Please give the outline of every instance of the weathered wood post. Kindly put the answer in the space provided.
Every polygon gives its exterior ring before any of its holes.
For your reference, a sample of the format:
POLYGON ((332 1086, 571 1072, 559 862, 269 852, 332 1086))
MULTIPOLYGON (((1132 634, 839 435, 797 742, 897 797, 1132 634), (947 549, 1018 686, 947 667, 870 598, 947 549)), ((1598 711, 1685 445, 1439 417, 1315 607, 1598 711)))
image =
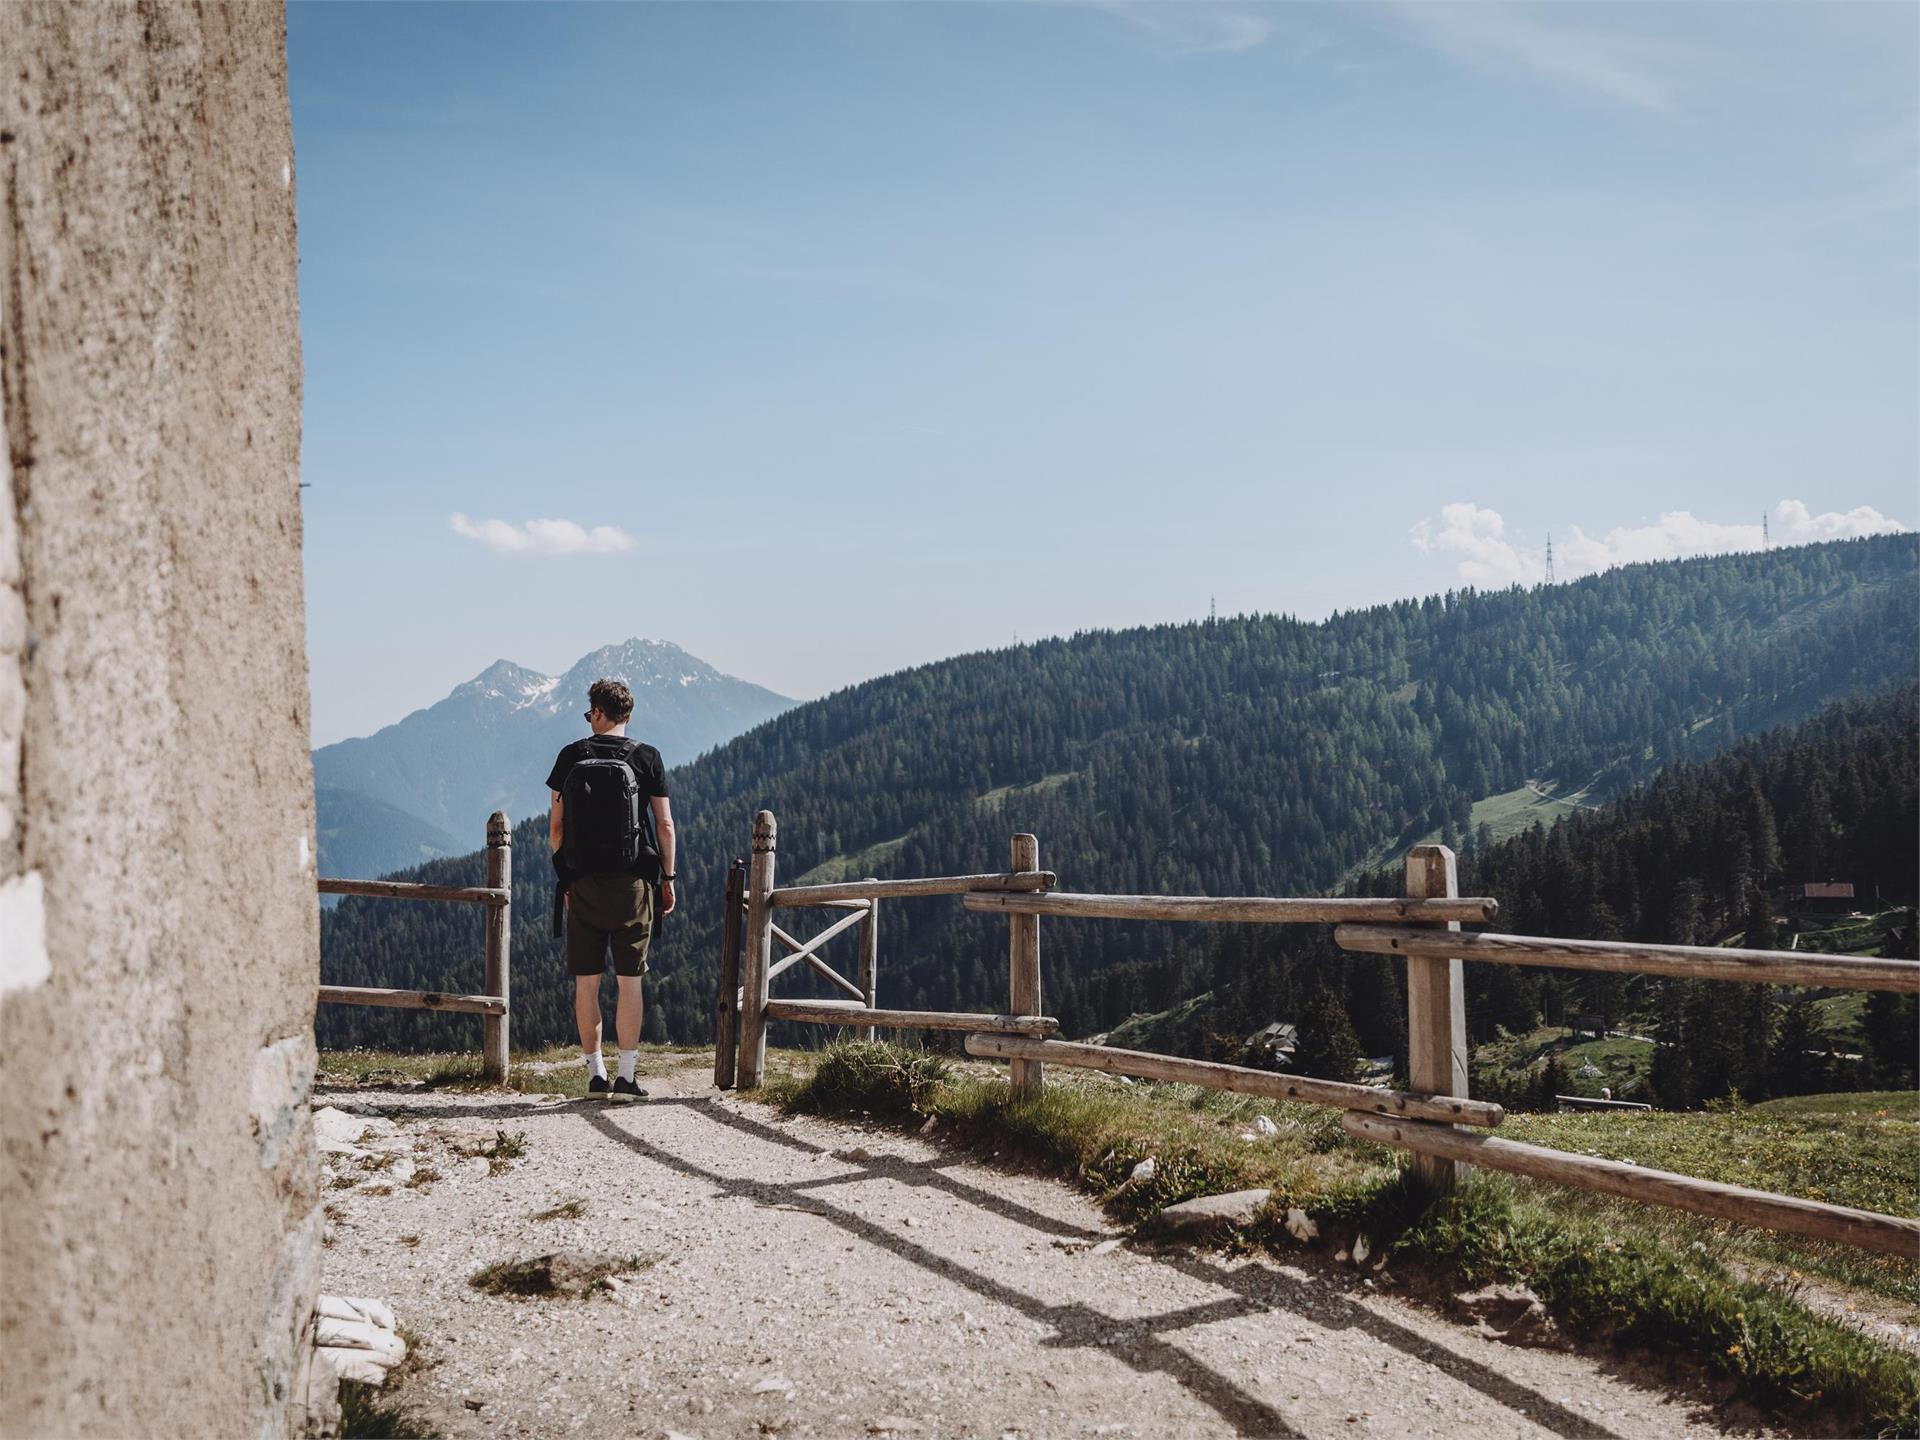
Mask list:
MULTIPOLYGON (((878 900, 869 898, 867 911, 858 929, 858 954, 857 983, 870 1010, 877 1007, 877 922, 878 900)), ((869 1044, 877 1039, 877 1029, 868 1025, 860 1033, 869 1044)))
POLYGON ((736 1078, 738 1005, 740 985, 740 955, 745 878, 745 863, 737 857, 729 865, 724 890, 724 914, 715 1019, 715 1058, 714 1083, 717 1088, 734 1088, 736 1078))
MULTIPOLYGON (((1407 957, 1409 1083, 1412 1091, 1463 1097, 1468 1095, 1468 1059, 1464 1004, 1463 962, 1459 958, 1407 957)), ((1410 849, 1405 864, 1405 895, 1414 898, 1453 898, 1459 895, 1455 852, 1443 845, 1423 844, 1410 849)), ((1449 1191, 1467 1171, 1465 1164, 1432 1156, 1415 1155, 1415 1174, 1437 1192, 1449 1191)), ((1456 932, 1461 928, 1456 920, 1433 927, 1456 932)))
POLYGON ((774 887, 777 825, 773 812, 762 809, 755 817, 747 885, 748 905, 742 975, 737 1084, 742 1090, 760 1087, 764 1077, 766 1038, 766 1008, 769 992, 772 910, 770 895, 774 887))
MULTIPOLYGON (((1017 1015, 1042 1015, 1043 1004, 1037 915, 1010 914, 1010 1013, 1017 1015)), ((1041 1061, 1014 1059, 1009 1061, 1010 1086, 1014 1098, 1036 1098, 1041 1093, 1044 1077, 1041 1061)), ((1015 873, 1039 870, 1037 837, 1022 833, 1011 837, 1011 868, 1015 873)))
POLYGON ((495 811, 488 820, 485 856, 485 886, 506 891, 509 898, 504 902, 485 906, 484 975, 483 993, 505 1001, 502 1014, 484 1016, 483 1067, 486 1076, 504 1084, 510 1076, 510 972, 511 876, 512 864, 511 829, 504 813, 495 811))

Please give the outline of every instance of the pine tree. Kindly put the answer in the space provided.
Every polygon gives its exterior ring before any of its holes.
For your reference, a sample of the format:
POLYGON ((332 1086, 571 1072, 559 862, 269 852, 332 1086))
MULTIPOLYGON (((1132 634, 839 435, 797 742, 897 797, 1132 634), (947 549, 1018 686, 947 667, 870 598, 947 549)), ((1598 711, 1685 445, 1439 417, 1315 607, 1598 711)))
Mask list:
POLYGON ((1869 995, 1861 1025, 1876 1083, 1889 1088, 1912 1088, 1920 1071, 1920 1034, 1916 1028, 1916 999, 1912 996, 1877 990, 1869 995))
POLYGON ((1548 1056, 1539 1074, 1535 1094, 1535 1108, 1543 1113, 1552 1113, 1558 1109, 1557 1097, 1568 1092, 1568 1080, 1564 1065, 1558 1051, 1552 1051, 1548 1056))
POLYGON ((1785 1009, 1768 1060, 1765 1089, 1770 1097, 1822 1093, 1830 1087, 1830 1063, 1825 1052, 1828 1045, 1812 995, 1800 989, 1785 1009))
POLYGON ((1303 1008, 1298 1026, 1298 1042, 1293 1067, 1299 1074, 1350 1082, 1358 1078, 1361 1047, 1346 1011, 1336 996, 1323 985, 1316 985, 1303 1008))
POLYGON ((1747 902, 1745 932, 1742 944, 1747 949, 1771 950, 1779 948, 1779 937, 1772 910, 1772 904, 1765 891, 1758 883, 1751 887, 1747 902))

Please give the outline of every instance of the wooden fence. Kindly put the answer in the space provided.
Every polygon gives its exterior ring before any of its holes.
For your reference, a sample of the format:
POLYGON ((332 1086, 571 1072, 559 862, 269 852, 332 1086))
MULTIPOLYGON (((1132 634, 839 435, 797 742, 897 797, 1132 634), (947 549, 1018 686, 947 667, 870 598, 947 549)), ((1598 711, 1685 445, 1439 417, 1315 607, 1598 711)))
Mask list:
POLYGON ((470 994, 320 985, 319 1002, 481 1014, 483 1018, 483 1063, 486 1076, 504 1082, 509 1076, 510 1003, 511 833, 505 814, 495 811, 488 821, 483 885, 475 887, 438 886, 405 882, 318 878, 317 891, 322 894, 477 904, 486 907, 484 938, 484 976, 482 993, 470 994))
POLYGON ((1461 932, 1498 916, 1495 898, 1459 896, 1455 854, 1443 845, 1419 845, 1408 852, 1402 897, 1298 898, 1103 895, 1060 892, 1053 874, 1040 869, 1036 837, 1014 835, 1007 872, 776 888, 776 820, 765 810, 755 818, 750 864, 735 861, 728 882, 717 1016, 716 1085, 755 1088, 764 1078, 767 1022, 778 1019, 851 1027, 871 1038, 876 1028, 959 1030, 971 1055, 1007 1060, 1015 1095, 1038 1095, 1049 1063, 1339 1108, 1348 1134, 1412 1152, 1416 1172, 1435 1190, 1449 1188, 1470 1164, 1757 1226, 1920 1259, 1920 1220, 1811 1201, 1513 1141, 1491 1134, 1505 1119, 1501 1106, 1469 1098, 1463 960, 1691 978, 1920 993, 1920 962, 1461 932), (1042 916, 1218 923, 1331 923, 1341 950, 1401 957, 1407 965, 1409 1090, 1393 1090, 1060 1040, 1057 1021, 1044 1014, 1038 925, 1042 916), (959 894, 967 911, 1004 914, 1009 920, 1009 1001, 1003 1015, 878 1009, 876 915, 880 899, 959 894), (845 999, 781 1000, 769 994, 772 979, 803 962, 848 993, 845 999), (833 907, 850 912, 803 943, 773 922, 776 908, 833 907), (858 926, 861 949, 857 984, 834 972, 817 953, 830 938, 858 926), (775 942, 790 952, 775 963, 775 942))

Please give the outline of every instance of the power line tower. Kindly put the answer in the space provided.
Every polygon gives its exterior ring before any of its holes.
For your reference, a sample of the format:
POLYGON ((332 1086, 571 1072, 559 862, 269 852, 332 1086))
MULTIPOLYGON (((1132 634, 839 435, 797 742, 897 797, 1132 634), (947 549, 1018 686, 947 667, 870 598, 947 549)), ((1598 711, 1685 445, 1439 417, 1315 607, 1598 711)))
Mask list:
POLYGON ((1210 596, 1210 601, 1208 622, 1210 626, 1217 622, 1217 596, 1210 596))
POLYGON ((1763 535, 1763 551, 1770 550, 1770 533, 1769 516, 1763 511, 1762 521, 1763 535))
POLYGON ((1555 570, 1551 537, 1549 531, 1547 539, 1545 562, 1545 583, 1550 585, 1555 583, 1555 570))

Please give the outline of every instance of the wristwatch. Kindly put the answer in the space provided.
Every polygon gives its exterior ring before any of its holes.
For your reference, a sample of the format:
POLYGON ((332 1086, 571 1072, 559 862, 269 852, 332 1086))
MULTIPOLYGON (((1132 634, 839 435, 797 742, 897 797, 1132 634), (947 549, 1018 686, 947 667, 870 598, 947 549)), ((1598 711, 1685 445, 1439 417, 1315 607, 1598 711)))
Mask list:
POLYGON ((677 875, 671 874, 662 874, 659 878, 662 883, 677 881, 677 875))

